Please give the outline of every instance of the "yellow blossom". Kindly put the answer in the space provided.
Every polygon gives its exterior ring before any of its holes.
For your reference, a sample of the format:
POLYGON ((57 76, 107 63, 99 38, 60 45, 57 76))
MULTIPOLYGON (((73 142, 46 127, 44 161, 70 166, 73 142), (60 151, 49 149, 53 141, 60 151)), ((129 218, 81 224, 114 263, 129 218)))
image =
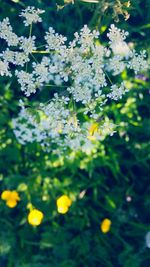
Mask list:
POLYGON ((57 204, 56 202, 57 206, 57 209, 59 213, 65 214, 68 210, 71 205, 72 202, 70 198, 66 195, 63 195, 57 199, 57 204))
POLYGON ((98 132, 98 123, 92 123, 94 124, 90 124, 92 125, 90 126, 88 131, 89 135, 88 134, 88 139, 92 141, 96 140, 96 137, 93 135, 98 132))
POLYGON ((59 206, 58 205, 57 209, 59 213, 63 214, 67 213, 69 208, 67 207, 69 206, 63 205, 59 206))
POLYGON ((1 195, 1 199, 6 201, 6 205, 10 208, 13 208, 17 205, 17 201, 21 200, 20 199, 20 198, 17 192, 15 191, 6 190, 4 191, 3 191, 1 195))
POLYGON ((104 233, 110 232, 109 231, 112 223, 111 220, 110 220, 107 218, 105 218, 102 222, 100 228, 101 226, 101 231, 104 233))
POLYGON ((32 226, 36 226, 40 225, 43 219, 44 215, 42 212, 37 209, 34 209, 30 211, 28 215, 28 220, 29 224, 34 225, 32 226))
POLYGON ((90 136, 91 135, 94 135, 95 132, 98 132, 98 123, 94 123, 90 126, 89 131, 90 136))

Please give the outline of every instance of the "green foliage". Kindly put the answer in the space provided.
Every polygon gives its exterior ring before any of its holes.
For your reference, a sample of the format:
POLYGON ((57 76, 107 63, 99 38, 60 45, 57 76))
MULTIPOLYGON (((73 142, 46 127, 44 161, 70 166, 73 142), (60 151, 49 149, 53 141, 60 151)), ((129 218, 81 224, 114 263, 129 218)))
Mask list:
MULTIPOLYGON (((6 79, 0 78, 0 191, 9 190, 18 190, 21 200, 13 210, 7 207, 4 201, 0 200, 0 266, 5 267, 107 267, 150 267, 150 260, 149 251, 145 244, 145 235, 150 229, 148 209, 150 204, 149 172, 150 156, 149 151, 150 129, 149 118, 150 92, 150 83, 147 73, 145 79, 139 78, 129 78, 130 91, 119 104, 113 102, 104 110, 104 115, 114 119, 117 125, 117 132, 113 137, 109 137, 99 144, 98 150, 93 152, 91 156, 82 153, 67 155, 57 158, 49 153, 45 153, 36 143, 25 146, 18 144, 12 130, 11 119, 17 115, 18 109, 18 99, 23 97, 17 87, 16 81, 12 80, 10 85, 6 79), (41 225, 37 227, 30 226, 27 221, 28 207, 30 203, 44 213, 44 219, 41 225), (58 214, 56 206, 56 199, 63 194, 69 195, 73 201, 68 213, 64 215, 58 214), (110 218, 113 223, 109 233, 103 234, 100 229, 100 223, 105 218, 110 218), (127 201, 127 197, 131 197, 131 201, 127 201)), ((46 10, 44 24, 38 28, 39 33, 51 26, 55 27, 58 32, 65 34, 71 39, 74 32, 79 29, 86 23, 99 29, 105 42, 105 31, 109 24, 113 22, 114 7, 110 6, 104 13, 100 8, 100 3, 92 3, 92 1, 39 1, 16 1, 0 1, 1 18, 8 16, 21 35, 24 27, 18 27, 18 22, 17 14, 23 6, 33 5, 46 10)), ((127 21, 118 11, 116 15, 122 28, 130 32, 133 40, 140 49, 145 48, 149 51, 149 34, 150 26, 149 22, 150 6, 149 1, 132 0, 130 6, 127 10, 131 16, 127 21)), ((36 119, 39 120, 37 113, 30 107, 31 113, 35 112, 36 119)), ((123 5, 125 1, 114 1, 123 5)), ((110 5, 113 1, 104 1, 110 5)), ((128 74, 123 73, 123 79, 128 74)))

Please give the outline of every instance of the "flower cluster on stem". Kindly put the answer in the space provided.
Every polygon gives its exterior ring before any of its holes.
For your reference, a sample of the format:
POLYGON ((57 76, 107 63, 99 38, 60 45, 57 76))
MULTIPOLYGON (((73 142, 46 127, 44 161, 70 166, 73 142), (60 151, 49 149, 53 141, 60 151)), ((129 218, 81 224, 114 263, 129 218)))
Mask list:
POLYGON ((99 41, 100 37, 99 32, 95 30, 91 31, 86 24, 79 32, 74 34, 74 38, 70 43, 64 35, 58 34, 51 26, 46 33, 42 46, 45 46, 45 50, 39 50, 36 42, 36 38, 32 33, 32 25, 42 21, 41 15, 44 11, 30 6, 21 12, 20 16, 24 18, 25 26, 30 26, 28 37, 18 36, 14 33, 8 18, 5 18, 0 24, 0 38, 4 40, 8 46, 0 55, 0 76, 16 76, 21 89, 27 98, 39 91, 47 89, 50 93, 50 97, 49 102, 32 105, 30 100, 21 103, 21 110, 17 118, 13 119, 14 132, 18 140, 22 144, 29 142, 40 142, 42 146, 54 150, 55 145, 59 146, 64 149, 69 148, 75 150, 81 149, 84 151, 91 146, 92 149, 96 140, 101 140, 107 135, 112 135, 115 131, 115 127, 111 120, 107 118, 99 122, 98 119, 102 111, 108 100, 117 101, 122 98, 127 91, 126 85, 123 81, 119 84, 113 83, 113 77, 119 75, 126 69, 134 70, 135 74, 146 70, 148 66, 146 59, 146 51, 142 51, 138 54, 134 49, 132 50, 125 41, 128 33, 112 24, 107 35, 108 39, 108 44, 105 48, 99 41), (91 136, 88 131, 96 121, 97 125, 96 130, 91 136), (14 71, 11 67, 12 64, 16 66, 14 71), (38 54, 38 59, 35 55, 38 54))

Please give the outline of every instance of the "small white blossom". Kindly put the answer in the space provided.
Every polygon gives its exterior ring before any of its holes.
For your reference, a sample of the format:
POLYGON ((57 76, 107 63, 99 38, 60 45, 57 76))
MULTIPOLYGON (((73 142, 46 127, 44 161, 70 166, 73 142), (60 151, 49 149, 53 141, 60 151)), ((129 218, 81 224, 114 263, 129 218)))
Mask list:
POLYGON ((15 52, 14 62, 12 62, 16 65, 24 66, 24 64, 30 61, 29 57, 27 56, 29 55, 23 52, 15 52))
POLYGON ((95 46, 94 43, 94 39, 97 39, 99 36, 99 32, 95 30, 91 31, 88 27, 87 25, 83 25, 85 26, 81 29, 79 35, 77 32, 74 34, 75 38, 71 44, 70 42, 70 47, 73 47, 78 44, 80 45, 80 50, 81 48, 82 53, 84 53, 88 52, 90 48, 94 50, 95 46))
POLYGON ((112 72, 113 75, 117 75, 121 73, 125 69, 126 65, 122 59, 123 58, 119 55, 117 55, 109 59, 108 65, 107 66, 107 70, 112 72))
POLYGON ((48 51, 51 50, 56 50, 60 51, 65 48, 65 45, 64 45, 67 39, 67 38, 61 35, 62 34, 55 33, 55 30, 51 27, 49 27, 49 31, 47 32, 46 33, 45 39, 47 43, 46 47, 48 51))
POLYGON ((88 101, 89 103, 92 97, 92 90, 89 88, 88 83, 86 87, 84 84, 84 87, 80 85, 78 85, 74 87, 73 86, 69 88, 67 88, 68 92, 70 92, 73 96, 74 100, 77 102, 81 101, 84 104, 88 103, 88 101))
POLYGON ((5 39, 8 44, 8 46, 17 46, 18 44, 18 37, 14 32, 13 34, 12 28, 11 26, 8 18, 6 18, 1 22, 0 23, 0 38, 5 39))
POLYGON ((22 49, 26 55, 27 54, 32 53, 33 50, 36 50, 35 41, 36 37, 34 36, 28 38, 22 37, 19 38, 20 45, 20 49, 22 49))
POLYGON ((130 49, 127 43, 123 41, 118 41, 116 42, 112 42, 111 44, 111 48, 112 50, 115 55, 119 55, 123 57, 128 57, 130 52, 130 49))
POLYGON ((122 82, 119 88, 116 84, 114 85, 112 85, 110 91, 111 89, 111 93, 107 94, 108 97, 114 100, 116 100, 121 99, 123 95, 127 92, 129 91, 126 89, 125 90, 125 86, 123 82, 122 82))
POLYGON ((20 15, 20 16, 25 18, 24 22, 25 26, 28 26, 32 24, 33 23, 41 22, 42 20, 40 16, 38 16, 42 14, 46 11, 39 9, 35 9, 35 7, 28 6, 26 9, 22 10, 21 14, 20 15))
POLYGON ((64 142, 66 147, 68 147, 73 151, 78 151, 82 149, 82 142, 84 139, 83 140, 83 136, 80 132, 80 134, 78 134, 72 137, 70 135, 66 136, 64 142))
POLYGON ((8 47, 5 51, 4 50, 2 54, 0 54, 0 55, 3 59, 4 60, 8 62, 8 63, 11 62, 9 63, 14 63, 15 53, 15 52, 8 49, 8 47))
POLYGON ((5 61, 9 63, 11 63, 15 65, 25 66, 23 65, 27 62, 29 62, 29 60, 28 55, 23 52, 16 52, 12 51, 7 48, 5 51, 4 50, 2 54, 0 54, 0 55, 3 59, 5 61))
POLYGON ((132 50, 129 56, 131 57, 129 61, 127 66, 129 69, 133 69, 135 73, 136 74, 141 71, 147 70, 148 68, 148 64, 145 58, 146 58, 146 52, 144 49, 141 53, 140 51, 140 54, 136 53, 134 49, 133 52, 132 50))
POLYGON ((55 56, 54 54, 52 58, 51 56, 51 60, 49 66, 49 73, 53 76, 52 80, 54 80, 56 85, 61 85, 64 79, 65 82, 69 81, 68 80, 68 76, 70 72, 70 70, 66 65, 64 62, 64 61, 63 57, 57 54, 55 56))
POLYGON ((21 86, 21 90, 24 91, 26 96, 30 96, 32 94, 30 93, 34 93, 36 92, 36 88, 37 88, 35 77, 34 79, 33 74, 25 72, 26 71, 17 71, 16 69, 15 73, 18 79, 18 84, 19 82, 21 86))
POLYGON ((49 71, 47 61, 46 63, 44 59, 43 61, 44 57, 42 60, 42 62, 40 63, 35 63, 35 61, 32 65, 34 70, 33 69, 33 74, 37 77, 36 80, 41 84, 45 83, 44 82, 48 83, 50 79, 49 75, 49 71))
POLYGON ((23 145, 27 143, 28 142, 32 143, 35 142, 41 142, 46 138, 45 133, 44 133, 39 129, 38 124, 36 124, 35 120, 30 114, 23 110, 20 113, 18 118, 17 119, 13 119, 13 123, 14 133, 17 138, 18 141, 23 145))
POLYGON ((123 31, 125 30, 121 30, 117 28, 114 24, 111 24, 110 26, 109 33, 107 35, 110 41, 110 43, 109 41, 110 45, 115 43, 119 43, 124 41, 128 35, 130 33, 123 31))
POLYGON ((8 62, 6 61, 4 61, 0 60, 0 75, 3 76, 10 76, 11 77, 12 76, 9 70, 8 62))
POLYGON ((108 120, 106 120, 102 126, 101 128, 102 132, 103 133, 101 133, 103 137, 107 136, 108 135, 113 136, 116 132, 115 127, 116 129, 116 125, 108 120))

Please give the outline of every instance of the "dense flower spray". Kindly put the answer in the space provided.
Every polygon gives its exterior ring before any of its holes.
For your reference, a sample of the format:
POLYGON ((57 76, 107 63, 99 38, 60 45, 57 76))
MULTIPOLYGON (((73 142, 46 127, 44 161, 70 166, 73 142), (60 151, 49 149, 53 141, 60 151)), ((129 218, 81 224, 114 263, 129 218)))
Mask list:
POLYGON ((51 27, 47 30, 42 44, 46 50, 39 50, 36 42, 36 38, 32 33, 32 25, 42 21, 41 15, 44 11, 33 7, 29 7, 21 12, 20 16, 24 18, 25 27, 29 26, 29 37, 18 36, 13 31, 8 18, 5 18, 0 24, 0 38, 4 39, 8 47, 0 55, 0 76, 16 76, 21 89, 27 98, 34 95, 38 91, 42 93, 42 90, 52 90, 51 97, 46 103, 32 102, 30 100, 20 101, 21 110, 17 118, 13 119, 14 132, 18 140, 22 144, 29 142, 39 142, 43 147, 56 153, 66 149, 86 151, 93 148, 96 140, 103 140, 106 135, 112 135, 115 131, 115 126, 111 120, 107 118, 99 121, 99 118, 102 114, 103 108, 110 100, 117 101, 121 99, 127 91, 125 80, 119 84, 113 83, 113 77, 128 69, 132 70, 136 73, 147 70, 148 66, 146 59, 146 51, 142 51, 138 54, 134 49, 131 49, 125 41, 128 33, 112 24, 107 35, 109 44, 105 47, 100 44, 99 39, 99 32, 95 30, 91 31, 86 24, 79 32, 74 34, 74 38, 71 42, 67 42, 67 38, 58 33, 51 27), (11 64, 15 65, 15 71, 11 70, 11 64), (35 57, 38 53, 38 59, 35 57))

